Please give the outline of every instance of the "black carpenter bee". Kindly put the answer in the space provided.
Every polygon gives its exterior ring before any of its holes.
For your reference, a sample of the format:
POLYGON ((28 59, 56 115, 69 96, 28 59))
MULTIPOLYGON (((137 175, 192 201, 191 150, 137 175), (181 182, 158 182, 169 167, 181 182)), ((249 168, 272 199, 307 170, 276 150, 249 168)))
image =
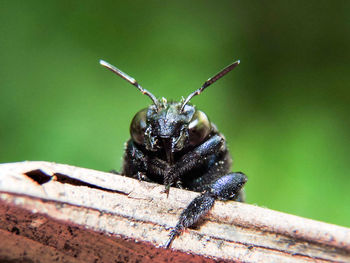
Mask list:
POLYGON ((151 93, 139 85, 136 80, 101 59, 99 63, 136 87, 144 94, 151 98, 153 104, 148 107, 137 112, 131 123, 130 129, 131 139, 126 143, 126 147, 121 174, 130 177, 165 185, 165 191, 168 195, 171 186, 199 192, 202 194, 194 199, 181 214, 177 224, 169 234, 169 238, 164 247, 169 247, 174 239, 186 228, 193 225, 211 209, 216 199, 244 201, 242 189, 248 178, 241 172, 230 173, 231 160, 224 137, 209 120, 205 113, 190 105, 189 101, 195 96, 236 67, 241 61, 236 61, 222 70, 204 83, 202 87, 190 94, 186 99, 182 98, 180 102, 168 102, 163 98, 159 100, 151 93))

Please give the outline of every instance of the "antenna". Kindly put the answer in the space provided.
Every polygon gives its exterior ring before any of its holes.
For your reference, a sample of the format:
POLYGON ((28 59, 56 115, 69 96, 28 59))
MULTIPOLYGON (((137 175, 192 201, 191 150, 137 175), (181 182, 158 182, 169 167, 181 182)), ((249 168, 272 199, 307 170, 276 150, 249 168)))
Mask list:
POLYGON ((158 111, 159 107, 159 103, 156 97, 151 93, 147 90, 142 88, 135 79, 131 77, 114 66, 103 60, 101 60, 99 61, 101 65, 113 72, 130 83, 131 84, 138 88, 140 92, 150 97, 152 100, 158 111))
POLYGON ((185 100, 181 107, 181 111, 183 111, 184 108, 187 103, 195 96, 200 94, 209 86, 224 76, 233 69, 240 64, 240 60, 239 60, 235 62, 226 67, 214 76, 208 79, 202 86, 202 87, 191 93, 185 100))

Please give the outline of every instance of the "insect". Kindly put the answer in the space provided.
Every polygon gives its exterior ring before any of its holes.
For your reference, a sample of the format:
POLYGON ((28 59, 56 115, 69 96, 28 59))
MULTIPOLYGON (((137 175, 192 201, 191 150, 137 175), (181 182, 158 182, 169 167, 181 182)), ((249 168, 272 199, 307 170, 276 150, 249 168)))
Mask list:
POLYGON ((100 60, 100 64, 113 72, 133 85, 152 100, 153 104, 148 107, 137 112, 132 121, 130 127, 131 138, 127 141, 121 173, 126 176, 165 185, 165 191, 168 195, 171 186, 172 186, 202 193, 193 200, 181 214, 177 223, 170 233, 164 247, 168 248, 176 237, 185 229, 193 225, 212 208, 215 200, 231 200, 244 201, 242 188, 248 178, 241 172, 230 172, 231 160, 226 144, 225 138, 209 120, 205 113, 190 105, 189 101, 195 96, 200 94, 208 87, 236 67, 241 61, 234 62, 209 79, 198 89, 190 94, 186 99, 182 98, 180 102, 169 102, 164 98, 158 99, 151 93, 139 85, 137 81, 107 62, 100 60))

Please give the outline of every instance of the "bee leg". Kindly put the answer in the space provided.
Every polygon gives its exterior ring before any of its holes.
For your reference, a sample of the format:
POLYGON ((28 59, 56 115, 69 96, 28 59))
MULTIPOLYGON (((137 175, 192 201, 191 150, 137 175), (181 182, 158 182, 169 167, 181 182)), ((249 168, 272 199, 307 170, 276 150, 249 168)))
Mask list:
POLYGON ((168 175, 173 181, 177 181, 178 177, 206 163, 208 158, 214 154, 221 152, 224 145, 224 140, 220 135, 215 135, 209 139, 205 142, 195 148, 194 150, 184 154, 170 170, 168 175))
POLYGON ((142 172, 140 172, 138 171, 136 175, 133 176, 133 178, 136 178, 140 181, 152 182, 152 180, 147 177, 146 173, 142 172))
POLYGON ((235 173, 231 173, 218 178, 213 181, 211 185, 209 185, 209 190, 203 193, 199 196, 194 199, 181 214, 177 224, 174 229, 170 232, 168 241, 165 243, 164 247, 169 248, 173 240, 180 234, 182 230, 193 225, 212 208, 216 199, 225 200, 234 200, 238 198, 240 194, 241 189, 246 182, 248 178, 242 173, 239 172, 235 173))
POLYGON ((181 214, 178 222, 174 229, 170 232, 168 241, 166 242, 164 246, 165 248, 169 248, 173 240, 180 234, 182 230, 194 224, 205 214, 210 210, 214 203, 215 199, 213 196, 208 193, 204 193, 194 199, 181 214))

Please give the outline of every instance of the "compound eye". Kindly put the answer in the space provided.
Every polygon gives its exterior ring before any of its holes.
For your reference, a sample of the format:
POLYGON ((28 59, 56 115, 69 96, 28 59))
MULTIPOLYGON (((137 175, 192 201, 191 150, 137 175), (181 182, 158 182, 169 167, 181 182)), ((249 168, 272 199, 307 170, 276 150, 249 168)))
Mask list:
POLYGON ((189 140, 190 144, 194 146, 198 145, 204 141, 209 134, 211 130, 211 125, 206 114, 201 111, 197 110, 196 110, 189 124, 189 140))
POLYGON ((146 127, 147 108, 142 110, 137 113, 136 114, 133 119, 130 126, 130 133, 133 140, 138 144, 143 144, 144 142, 144 138, 146 127))

